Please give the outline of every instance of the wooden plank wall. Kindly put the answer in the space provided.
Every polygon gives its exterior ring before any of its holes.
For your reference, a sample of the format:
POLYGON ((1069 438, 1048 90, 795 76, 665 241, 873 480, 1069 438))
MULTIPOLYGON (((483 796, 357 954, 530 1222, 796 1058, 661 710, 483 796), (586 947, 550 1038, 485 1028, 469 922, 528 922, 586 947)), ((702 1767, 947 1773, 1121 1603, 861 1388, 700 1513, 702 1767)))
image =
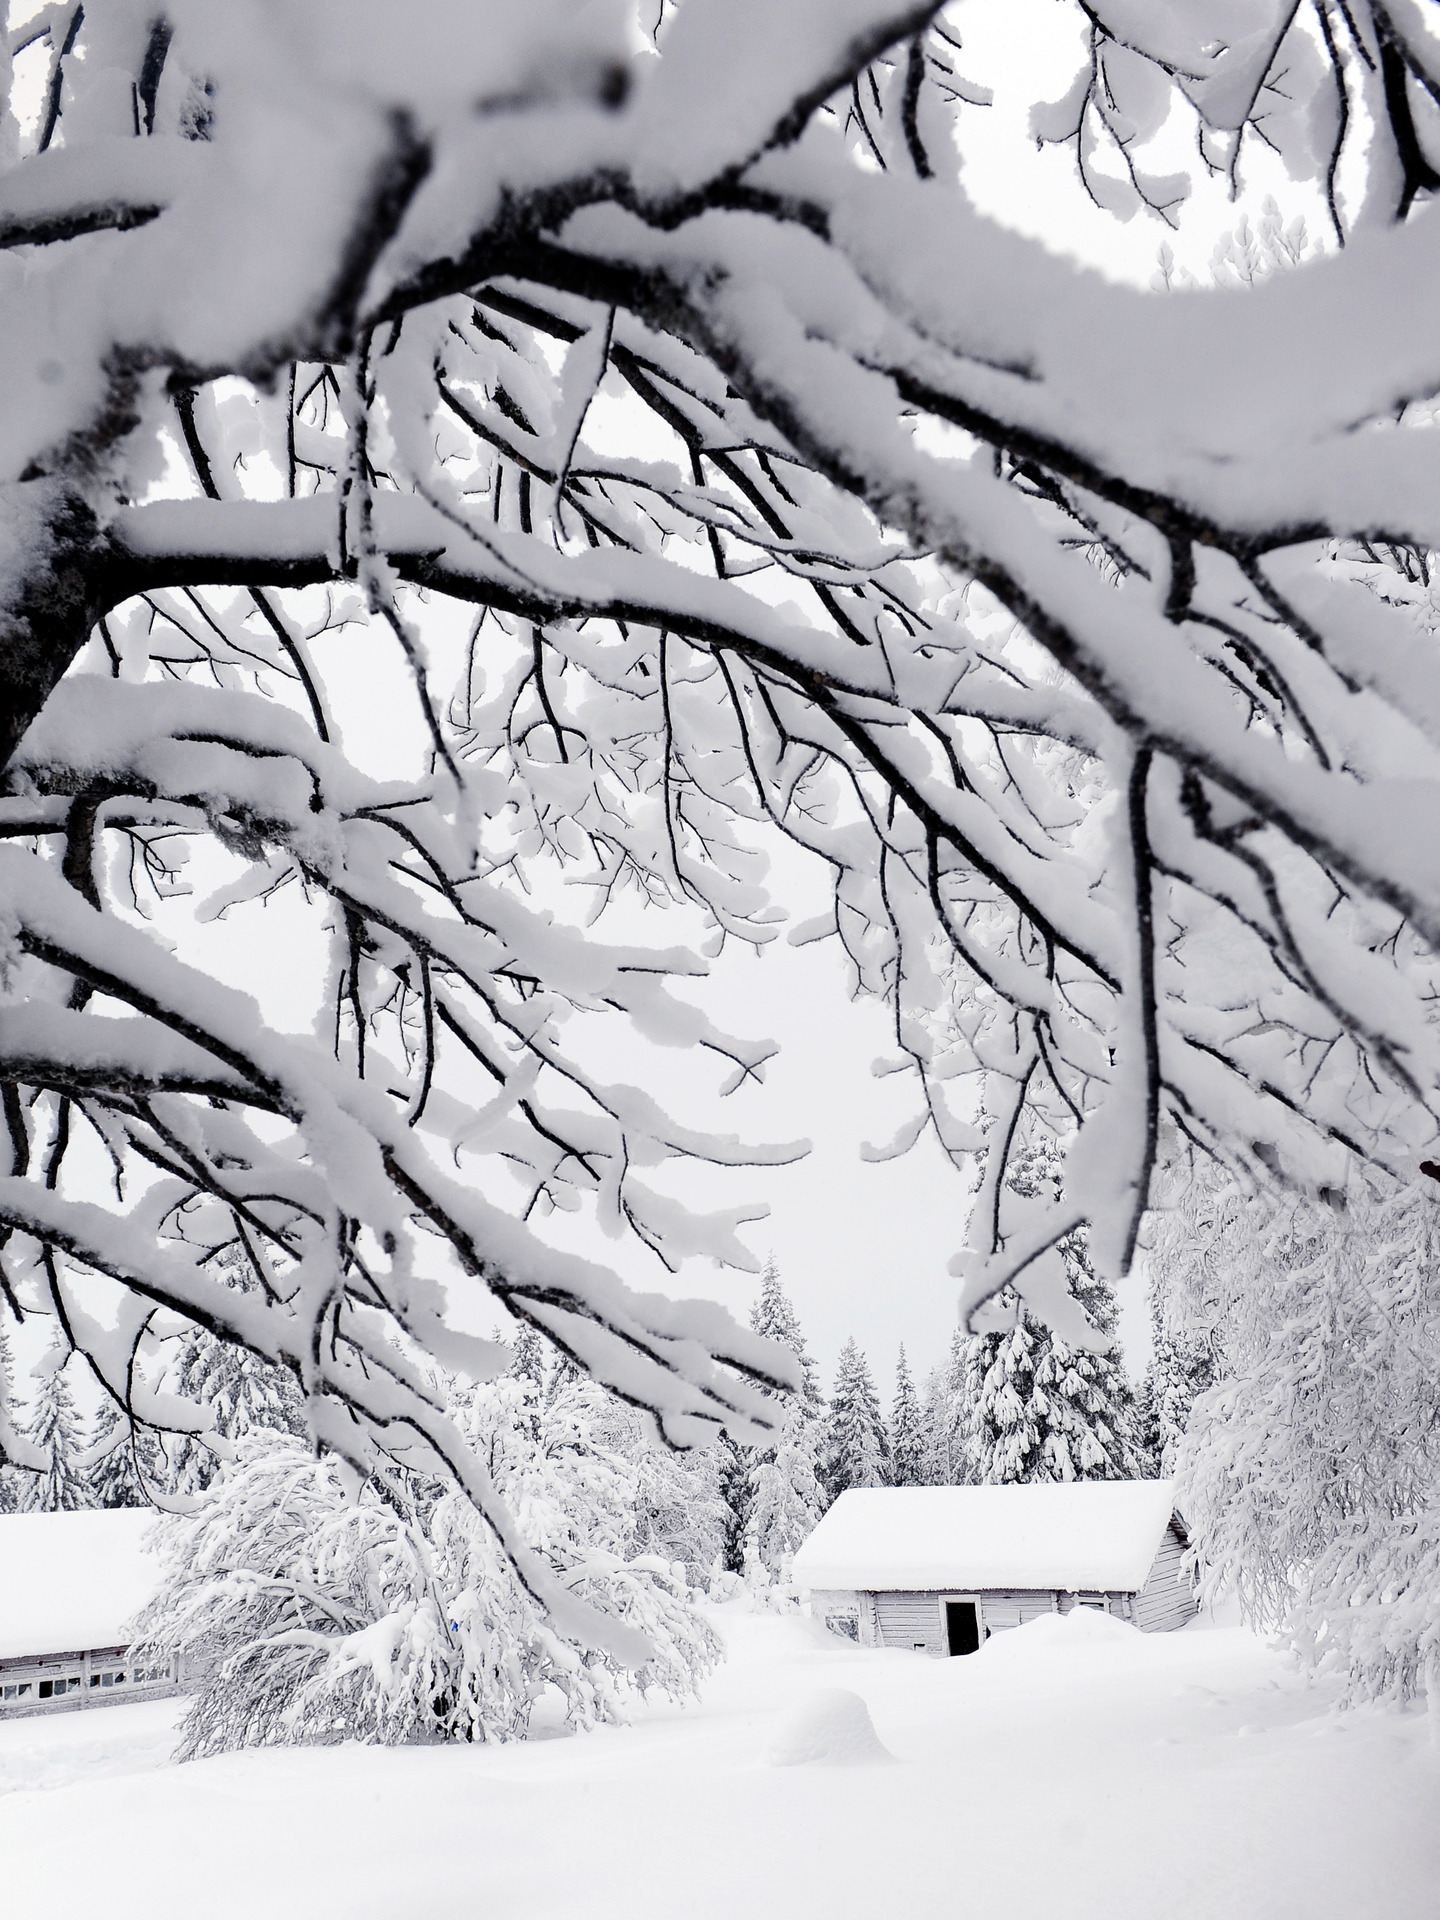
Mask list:
MULTIPOLYGON (((937 1653, 948 1654, 947 1634, 940 1594, 934 1591, 880 1592, 874 1595, 881 1646, 910 1649, 920 1646, 937 1653)), ((1017 1590, 991 1590, 980 1593, 982 1626, 992 1632, 1004 1631, 1056 1610, 1055 1596, 1049 1591, 1017 1590)))
POLYGON ((879 1644, 886 1647, 908 1649, 922 1646, 928 1651, 948 1652, 943 1617, 934 1592, 918 1591, 879 1592, 874 1596, 879 1644))
POLYGON ((1168 1529, 1143 1588, 1134 1598, 1132 1615, 1135 1625, 1148 1632, 1175 1630, 1195 1617, 1197 1605, 1183 1569, 1185 1546, 1172 1524, 1168 1529))

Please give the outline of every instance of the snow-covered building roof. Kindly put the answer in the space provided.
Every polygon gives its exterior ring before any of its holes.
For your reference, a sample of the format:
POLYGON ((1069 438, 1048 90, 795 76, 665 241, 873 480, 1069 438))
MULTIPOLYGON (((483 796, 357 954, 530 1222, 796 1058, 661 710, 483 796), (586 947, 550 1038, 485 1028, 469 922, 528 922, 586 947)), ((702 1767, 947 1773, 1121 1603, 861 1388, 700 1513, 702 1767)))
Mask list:
POLYGON ((157 1516, 152 1510, 116 1510, 0 1515, 0 1660, 125 1645, 127 1622, 152 1596, 158 1583, 160 1563, 141 1543, 157 1516))
POLYGON ((793 1577, 797 1585, 813 1590, 986 1590, 1000 1588, 1135 1592, 1144 1586, 1174 1511, 1170 1481, 1101 1481, 1010 1486, 936 1487, 849 1490, 840 1496, 796 1554, 793 1577))

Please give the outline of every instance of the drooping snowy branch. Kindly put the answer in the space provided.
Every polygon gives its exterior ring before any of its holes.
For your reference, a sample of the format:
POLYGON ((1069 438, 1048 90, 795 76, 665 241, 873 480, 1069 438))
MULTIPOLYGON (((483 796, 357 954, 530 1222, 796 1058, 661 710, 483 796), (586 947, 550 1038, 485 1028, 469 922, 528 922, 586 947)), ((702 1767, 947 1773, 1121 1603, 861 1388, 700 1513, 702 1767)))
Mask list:
POLYGON ((964 197, 953 125, 986 90, 963 56, 963 10, 876 0, 684 0, 648 39, 620 7, 307 4, 290 12, 183 0, 158 23, 119 0, 45 16, 43 108, 0 172, 0 752, 4 1304, 54 1316, 118 1402, 185 1432, 198 1417, 146 1385, 147 1342, 175 1311, 293 1369, 322 1440, 363 1463, 375 1447, 455 1473, 525 1570, 524 1543, 425 1388, 424 1354, 484 1376, 498 1356, 454 1334, 451 1289, 486 1289, 685 1445, 723 1426, 766 1430, 792 1365, 713 1308, 640 1296, 543 1244, 535 1214, 578 1207, 673 1264, 698 1251, 743 1264, 742 1211, 697 1222, 646 1171, 686 1155, 733 1166, 792 1153, 710 1136, 595 1066, 598 1027, 759 1079, 769 1043, 723 1035, 678 991, 727 940, 767 941, 787 916, 764 886, 766 836, 786 834, 833 877, 832 937, 864 990, 889 999, 916 1120, 978 1184, 964 1271, 966 1314, 1009 1284, 1079 1339, 1056 1248, 1080 1224, 1107 1271, 1131 1258, 1165 1126, 1211 1153, 1312 1187, 1343 1183, 1347 1155, 1404 1176, 1435 1140, 1440 697, 1420 583, 1440 531, 1434 323, 1433 36, 1411 6, 1281 9, 1260 0, 1088 8, 1076 88, 1035 130, 1074 152, 1091 195, 1172 211, 1182 193, 1143 157, 1176 100, 1200 123, 1202 165, 1233 173, 1263 138, 1323 184, 1342 253, 1259 285, 1155 296, 1112 285, 979 216, 964 197), (302 887, 329 946, 314 1044, 268 1034, 256 1004, 165 947, 137 912, 196 849, 227 864, 214 915, 302 887), (382 778, 347 753, 341 716, 351 674, 372 673, 422 769, 382 778), (1062 1198, 1020 1195, 1005 1173, 1039 1126, 1072 1138, 1062 1198), (678 909, 667 944, 607 937, 625 902, 678 909), (216 1288, 220 1256, 247 1260, 257 1289, 216 1288))

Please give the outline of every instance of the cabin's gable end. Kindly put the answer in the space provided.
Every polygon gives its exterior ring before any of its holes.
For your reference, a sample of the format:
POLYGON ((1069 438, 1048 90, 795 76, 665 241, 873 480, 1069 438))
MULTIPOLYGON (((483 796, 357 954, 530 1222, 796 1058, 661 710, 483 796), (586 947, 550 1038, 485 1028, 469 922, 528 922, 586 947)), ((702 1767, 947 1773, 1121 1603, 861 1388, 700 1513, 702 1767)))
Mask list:
POLYGON ((1197 1603, 1185 1572, 1184 1563, 1189 1537, 1176 1517, 1168 1524, 1144 1585, 1135 1596, 1132 1611, 1133 1623, 1145 1632, 1171 1631, 1183 1626, 1197 1615, 1197 1603))

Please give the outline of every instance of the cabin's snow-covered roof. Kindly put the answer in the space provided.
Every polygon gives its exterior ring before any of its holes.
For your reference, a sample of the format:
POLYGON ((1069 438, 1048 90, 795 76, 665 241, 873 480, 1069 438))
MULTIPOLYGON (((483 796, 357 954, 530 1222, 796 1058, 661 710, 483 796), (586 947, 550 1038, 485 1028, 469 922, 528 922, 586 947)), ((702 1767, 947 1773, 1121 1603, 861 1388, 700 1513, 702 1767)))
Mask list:
POLYGON ((158 1560, 142 1546, 142 1539, 157 1517, 152 1509, 120 1509, 58 1513, 32 1513, 0 1516, 0 1659, 125 1644, 127 1621, 154 1595, 160 1570, 158 1560))
POLYGON ((1010 1486, 936 1487, 850 1490, 842 1494, 798 1551, 794 1565, 795 1584, 807 1589, 908 1590, 1023 1588, 1080 1591, 1134 1591, 1143 1586, 1174 1509, 1169 1481, 1101 1481, 1010 1486))

